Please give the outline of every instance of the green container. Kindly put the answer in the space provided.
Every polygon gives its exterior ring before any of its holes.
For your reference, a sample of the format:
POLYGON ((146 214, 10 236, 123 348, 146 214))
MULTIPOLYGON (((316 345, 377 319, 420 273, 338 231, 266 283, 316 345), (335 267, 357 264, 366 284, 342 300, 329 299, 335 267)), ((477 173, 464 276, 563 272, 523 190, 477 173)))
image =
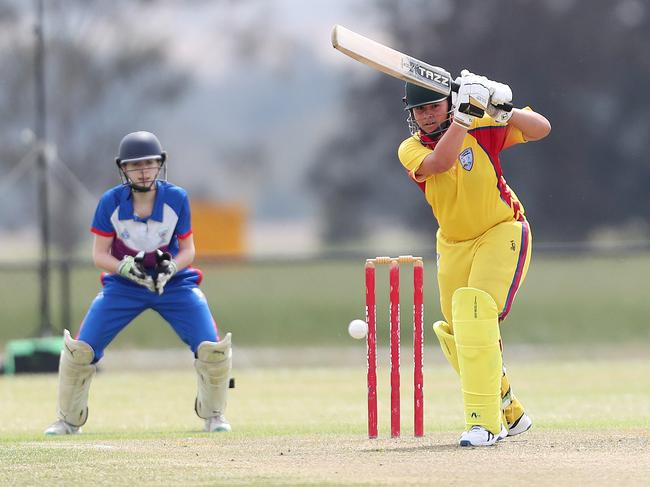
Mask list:
POLYGON ((50 372, 57 373, 60 354, 63 347, 63 336, 57 337, 45 337, 14 340, 8 342, 5 349, 4 368, 4 373, 10 375, 20 373, 37 373, 50 372))

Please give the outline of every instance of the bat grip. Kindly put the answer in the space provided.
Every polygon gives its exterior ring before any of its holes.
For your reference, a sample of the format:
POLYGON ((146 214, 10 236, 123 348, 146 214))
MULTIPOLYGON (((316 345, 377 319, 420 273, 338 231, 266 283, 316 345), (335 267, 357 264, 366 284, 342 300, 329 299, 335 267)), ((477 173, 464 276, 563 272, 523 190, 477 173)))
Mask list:
MULTIPOLYGON (((496 108, 499 109, 509 112, 513 109, 513 105, 510 103, 504 103, 506 104, 499 105, 495 105, 496 108)), ((457 93, 460 87, 461 86, 457 83, 452 81, 451 85, 451 89, 452 91, 457 93)))

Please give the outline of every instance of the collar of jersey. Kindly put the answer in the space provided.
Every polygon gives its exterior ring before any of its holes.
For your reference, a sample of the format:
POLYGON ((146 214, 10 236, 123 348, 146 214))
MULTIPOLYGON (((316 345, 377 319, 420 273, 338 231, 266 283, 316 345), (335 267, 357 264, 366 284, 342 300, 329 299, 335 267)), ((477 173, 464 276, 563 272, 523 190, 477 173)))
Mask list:
POLYGON ((161 181, 156 181, 156 194, 152 213, 147 219, 141 219, 134 216, 133 201, 131 194, 131 189, 129 186, 125 185, 120 195, 120 199, 119 212, 118 216, 119 220, 136 220, 140 221, 153 220, 160 222, 163 220, 163 206, 165 187, 161 181))

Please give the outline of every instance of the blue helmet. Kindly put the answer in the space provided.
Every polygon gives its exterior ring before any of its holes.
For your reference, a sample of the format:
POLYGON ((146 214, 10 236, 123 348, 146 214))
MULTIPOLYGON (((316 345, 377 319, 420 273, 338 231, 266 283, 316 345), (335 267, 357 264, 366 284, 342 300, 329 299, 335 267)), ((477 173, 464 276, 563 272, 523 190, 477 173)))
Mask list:
POLYGON ((130 185, 133 190, 143 192, 149 191, 155 181, 147 187, 135 185, 129 178, 126 172, 124 164, 147 160, 155 160, 160 161, 160 169, 163 169, 164 174, 163 179, 166 179, 166 168, 164 164, 166 160, 167 156, 158 139, 153 133, 145 131, 138 131, 127 134, 121 141, 119 147, 119 154, 116 161, 123 183, 130 185))

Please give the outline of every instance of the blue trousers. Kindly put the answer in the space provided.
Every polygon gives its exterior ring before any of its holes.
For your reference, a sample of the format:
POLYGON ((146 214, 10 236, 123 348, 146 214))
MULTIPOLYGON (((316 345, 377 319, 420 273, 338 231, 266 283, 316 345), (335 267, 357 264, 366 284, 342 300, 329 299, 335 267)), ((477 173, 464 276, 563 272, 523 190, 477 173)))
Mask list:
POLYGON ((172 327, 181 340, 188 345, 194 354, 202 341, 219 341, 217 326, 210 311, 206 298, 198 286, 201 279, 200 273, 195 269, 188 268, 179 272, 165 286, 163 294, 159 295, 118 275, 106 274, 102 279, 104 287, 94 299, 83 321, 77 338, 89 344, 95 352, 94 364, 101 359, 108 344, 135 318, 147 309, 152 309, 159 313, 172 327))

